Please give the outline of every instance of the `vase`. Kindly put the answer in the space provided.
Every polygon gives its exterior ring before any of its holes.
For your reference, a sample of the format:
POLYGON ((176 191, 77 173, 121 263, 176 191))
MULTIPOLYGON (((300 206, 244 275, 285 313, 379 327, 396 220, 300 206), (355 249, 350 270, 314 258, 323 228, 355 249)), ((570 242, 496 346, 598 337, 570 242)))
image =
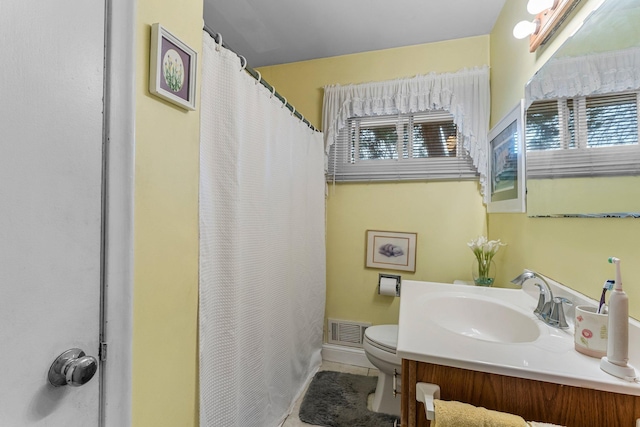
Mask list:
POLYGON ((477 286, 482 286, 489 287, 493 285, 495 278, 495 269, 496 269, 494 261, 492 260, 488 262, 475 259, 472 265, 472 275, 474 282, 477 286))

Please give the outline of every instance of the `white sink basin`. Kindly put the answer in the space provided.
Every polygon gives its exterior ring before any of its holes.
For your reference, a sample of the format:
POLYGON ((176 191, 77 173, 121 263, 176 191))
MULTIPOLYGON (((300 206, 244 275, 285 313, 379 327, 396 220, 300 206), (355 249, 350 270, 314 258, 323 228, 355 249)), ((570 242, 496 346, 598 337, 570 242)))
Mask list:
POLYGON ((465 336, 486 341, 504 343, 522 343, 535 341, 540 335, 539 326, 535 318, 493 299, 477 295, 468 296, 464 295, 444 295, 440 296, 434 295, 429 301, 428 317, 437 325, 452 332, 465 336))
MULTIPOLYGON (((617 378, 600 369, 600 360, 575 351, 573 328, 564 329, 554 328, 540 321, 533 313, 537 303, 539 291, 531 282, 521 289, 489 288, 456 284, 403 280, 396 355, 403 359, 463 369, 579 387, 592 388, 596 390, 640 396, 640 384, 617 378)), ((629 364, 640 369, 640 322, 630 318, 629 331, 629 364)), ((596 301, 578 293, 548 278, 554 295, 569 298, 575 305, 597 305, 596 301)), ((573 313, 568 314, 567 320, 571 321, 573 313)))

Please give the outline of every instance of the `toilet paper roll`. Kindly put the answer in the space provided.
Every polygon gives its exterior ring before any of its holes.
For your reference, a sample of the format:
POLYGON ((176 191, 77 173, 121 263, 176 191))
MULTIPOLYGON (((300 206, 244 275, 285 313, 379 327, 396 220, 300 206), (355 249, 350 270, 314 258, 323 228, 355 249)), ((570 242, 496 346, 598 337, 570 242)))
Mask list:
POLYGON ((393 278, 383 277, 381 279, 380 277, 379 292, 380 295, 391 296, 396 296, 396 288, 397 280, 393 278))

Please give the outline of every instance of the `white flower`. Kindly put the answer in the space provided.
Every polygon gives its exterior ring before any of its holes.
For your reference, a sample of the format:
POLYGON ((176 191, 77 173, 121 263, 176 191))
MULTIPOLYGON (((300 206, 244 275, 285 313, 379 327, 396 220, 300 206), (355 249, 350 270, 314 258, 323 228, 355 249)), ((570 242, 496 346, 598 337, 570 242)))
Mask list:
MULTIPOLYGON (((501 246, 507 245, 498 239, 489 241, 485 236, 479 236, 478 238, 467 243, 477 259, 478 279, 489 278, 489 275, 492 259, 501 246)), ((493 278, 490 278, 489 287, 493 282, 493 278)))
POLYGON ((484 236, 480 236, 475 240, 471 240, 467 245, 469 246, 476 257, 478 264, 479 276, 484 277, 488 276, 490 266, 492 259, 501 246, 507 245, 499 240, 489 240, 484 236))
POLYGON ((484 246, 487 242, 487 238, 485 236, 481 236, 474 240, 466 244, 471 248, 471 250, 474 252, 479 249, 483 248, 484 246))
POLYGON ((499 240, 489 240, 484 236, 479 236, 478 238, 467 243, 476 256, 480 255, 484 258, 492 258, 497 252, 501 246, 507 245, 499 240))

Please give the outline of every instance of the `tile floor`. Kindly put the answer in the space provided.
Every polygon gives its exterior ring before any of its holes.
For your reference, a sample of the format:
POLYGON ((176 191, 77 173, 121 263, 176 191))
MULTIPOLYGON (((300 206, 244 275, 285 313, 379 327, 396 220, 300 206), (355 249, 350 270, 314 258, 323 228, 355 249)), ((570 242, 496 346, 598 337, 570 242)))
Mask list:
MULTIPOLYGON (((323 361, 319 369, 322 371, 326 370, 356 374, 361 375, 378 376, 378 370, 376 369, 342 364, 334 362, 323 361)), ((291 414, 286 419, 282 425, 282 427, 304 427, 312 425, 300 421, 298 415, 299 409, 306 392, 303 393, 296 403, 291 414)))

